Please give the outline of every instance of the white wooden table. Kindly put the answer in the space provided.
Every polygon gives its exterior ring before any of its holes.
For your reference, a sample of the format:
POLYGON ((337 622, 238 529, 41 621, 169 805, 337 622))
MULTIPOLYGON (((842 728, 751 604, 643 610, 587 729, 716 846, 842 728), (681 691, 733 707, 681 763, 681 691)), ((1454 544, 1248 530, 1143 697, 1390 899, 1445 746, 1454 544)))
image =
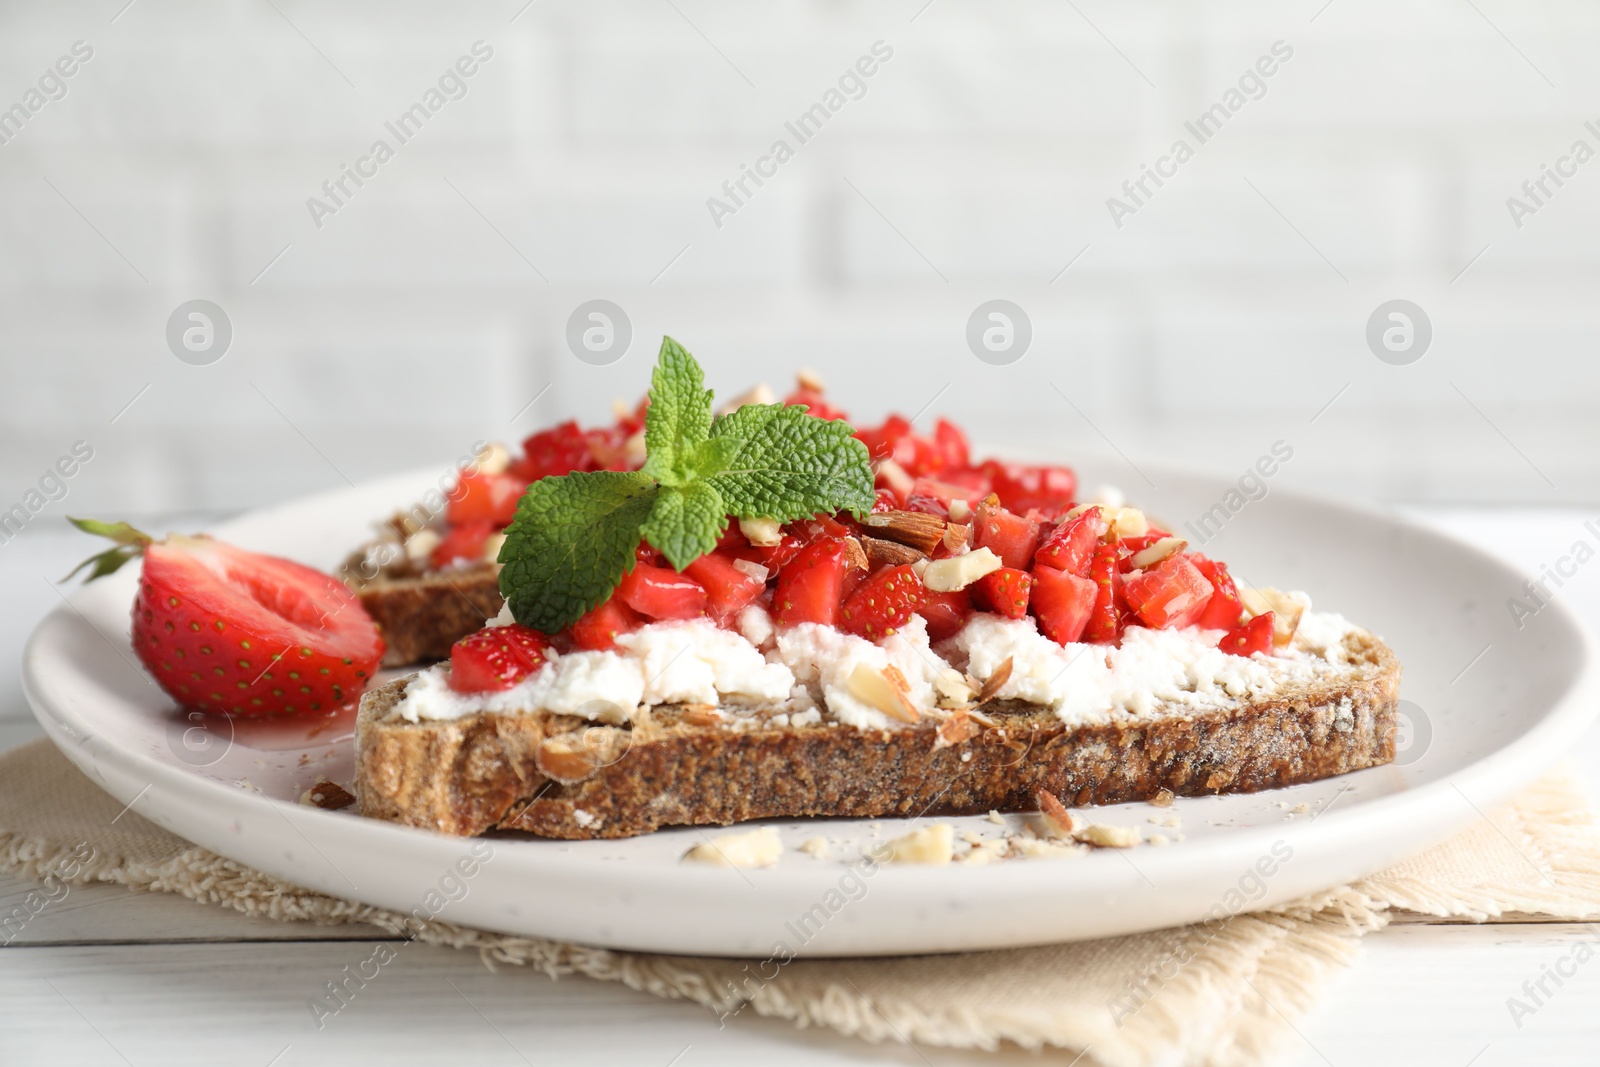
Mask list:
MULTIPOLYGON (((925 1047, 875 1046, 746 1014, 724 1027, 705 1009, 575 977, 557 981, 515 968, 492 975, 471 954, 414 945, 319 1032, 306 999, 344 966, 368 957, 377 931, 267 923, 171 897, 99 887, 78 889, 34 919, 0 955, 0 1064, 277 1065, 379 1062, 390 1065, 557 1063, 691 1067, 708 1064, 893 1063, 1069 1063, 1071 1056, 955 1053, 925 1047)), ((1584 939, 1600 939, 1600 927, 1574 924, 1439 925, 1405 922, 1367 939, 1360 962, 1298 1028, 1302 1036, 1284 1060, 1294 1066, 1396 1064, 1490 1067, 1512 1064, 1594 1064, 1600 1057, 1600 962, 1586 962, 1538 1013, 1516 1025, 1505 1002, 1584 939)), ((21 695, 17 668, 21 644, 36 620, 58 601, 49 584, 89 551, 87 539, 63 531, 29 531, 0 551, 0 750, 40 736, 21 695)), ((1501 554, 1531 571, 1566 551, 1588 513, 1430 509, 1413 513, 1501 554)), ((1571 581, 1561 593, 1600 627, 1600 567, 1571 581)), ((1600 796, 1600 731, 1591 731, 1574 757, 1594 793, 1600 796)), ((31 886, 0 877, 0 907, 8 908, 31 886)), ((197 526, 199 521, 171 519, 173 529, 197 526)))

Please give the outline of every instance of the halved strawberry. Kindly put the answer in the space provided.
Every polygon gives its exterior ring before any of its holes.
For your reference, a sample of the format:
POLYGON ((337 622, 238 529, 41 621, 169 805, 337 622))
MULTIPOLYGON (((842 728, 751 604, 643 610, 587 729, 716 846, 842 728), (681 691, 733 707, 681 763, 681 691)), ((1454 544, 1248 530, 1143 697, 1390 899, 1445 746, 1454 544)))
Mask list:
POLYGON ((926 591, 912 565, 905 564, 882 569, 868 577, 844 603, 840 611, 840 628, 873 640, 891 635, 907 622, 925 602, 926 591))
POLYGON ((1029 568, 1040 539, 1041 528, 1039 523, 1012 512, 987 500, 978 506, 974 516, 972 531, 974 548, 988 547, 1001 558, 1005 566, 1021 570, 1029 568))
POLYGON ((1146 570, 1130 573, 1123 581, 1123 593, 1127 602, 1143 623, 1153 628, 1175 628, 1192 624, 1201 617, 1212 594, 1211 584, 1186 556, 1179 553, 1146 570))
POLYGON ((1029 573, 1012 567, 1002 567, 979 579, 972 587, 974 601, 980 606, 1008 618, 1019 619, 1027 614, 1033 579, 1029 573))
POLYGON ((495 532, 495 526, 487 522, 474 522, 450 527, 430 556, 429 565, 436 570, 442 569, 457 560, 481 561, 488 540, 495 532))
POLYGON ((1034 558, 1036 564, 1042 564, 1086 578, 1094 550, 1108 529, 1100 508, 1093 507, 1057 526, 1039 547, 1034 558))
POLYGON ((460 639, 451 647, 449 685, 458 692, 475 693, 509 689, 539 669, 548 660, 549 640, 541 632, 513 622, 503 626, 487 627, 460 639))
POLYGON ((502 528, 510 524, 514 517, 517 504, 526 488, 524 480, 510 474, 491 474, 480 472, 463 472, 456 487, 448 494, 447 517, 452 526, 475 522, 484 522, 502 528))
POLYGON ((614 595, 611 598, 583 616, 571 625, 569 632, 575 646, 579 649, 593 651, 615 651, 618 647, 616 643, 616 636, 638 629, 644 622, 642 617, 614 595))
POLYGON ((939 592, 927 591, 924 605, 916 612, 926 620, 930 640, 937 641, 953 636, 960 631, 975 610, 969 593, 965 589, 951 592, 939 592))
POLYGON ((779 624, 814 623, 833 625, 837 619, 841 601, 845 568, 845 548, 842 539, 822 537, 804 546, 779 572, 772 603, 775 619, 779 624))
POLYGON ((1062 645, 1081 640, 1094 609, 1098 588, 1095 582, 1067 571, 1036 564, 1033 573, 1031 607, 1038 620, 1040 631, 1046 636, 1062 645))
POLYGON ((1274 613, 1270 611, 1254 617, 1242 625, 1228 632, 1219 643, 1218 648, 1227 653, 1247 657, 1255 653, 1271 654, 1274 628, 1274 613))
POLYGON ((112 572, 133 557, 143 555, 143 570, 132 612, 132 645, 163 690, 185 708, 246 717, 326 712, 357 699, 369 684, 384 650, 384 642, 355 595, 340 581, 290 560, 249 552, 207 537, 172 536, 159 543, 129 526, 72 519, 81 530, 115 539, 119 546, 93 558, 90 580, 112 572))
POLYGON ((706 613, 708 598, 705 588, 692 578, 668 568, 639 562, 622 580, 617 589, 617 594, 629 607, 653 619, 670 620, 694 618, 706 613))

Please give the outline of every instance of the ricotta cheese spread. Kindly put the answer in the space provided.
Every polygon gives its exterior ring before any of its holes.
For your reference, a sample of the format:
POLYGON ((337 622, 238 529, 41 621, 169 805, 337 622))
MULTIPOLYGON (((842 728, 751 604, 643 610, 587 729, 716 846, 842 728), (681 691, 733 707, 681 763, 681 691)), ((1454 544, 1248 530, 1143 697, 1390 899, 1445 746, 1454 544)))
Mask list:
POLYGON ((995 695, 1051 708, 1068 726, 1109 721, 1113 716, 1142 717, 1174 705, 1203 709, 1266 696, 1285 683, 1303 681, 1346 661, 1342 640, 1356 628, 1340 615, 1305 611, 1291 646, 1272 656, 1239 657, 1216 649, 1220 631, 1127 628, 1120 647, 1077 643, 1061 646, 1040 634, 1031 616, 1016 620, 979 612, 956 635, 933 648, 923 618, 915 616, 895 634, 876 643, 823 624, 801 624, 776 631, 766 610, 754 605, 740 613, 737 631, 722 629, 708 620, 656 623, 617 637, 618 651, 549 651, 549 662, 513 688, 497 692, 462 694, 449 688, 445 666, 439 664, 415 675, 391 714, 408 721, 451 720, 478 713, 555 712, 612 724, 627 722, 652 705, 682 703, 774 709, 766 719, 735 715, 729 725, 808 725, 826 722, 879 731, 904 726, 852 694, 848 681, 858 666, 896 669, 906 680, 910 704, 922 710, 936 707, 934 683, 941 671, 955 667, 985 681, 1009 658, 1012 673, 995 695))

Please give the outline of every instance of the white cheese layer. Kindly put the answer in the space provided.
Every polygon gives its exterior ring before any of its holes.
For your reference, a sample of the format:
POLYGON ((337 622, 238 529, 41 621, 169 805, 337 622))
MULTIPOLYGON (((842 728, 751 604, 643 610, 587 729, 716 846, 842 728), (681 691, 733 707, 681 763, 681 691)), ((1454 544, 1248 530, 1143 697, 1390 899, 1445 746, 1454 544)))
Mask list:
POLYGON ((1146 716, 1164 706, 1211 707, 1267 696, 1280 685, 1308 679, 1343 660, 1342 639, 1356 628, 1338 615, 1305 612, 1293 645, 1272 656, 1237 657, 1217 650, 1219 631, 1127 629, 1120 648, 1085 644, 1059 645, 1040 634, 1032 618, 1012 620, 981 612, 935 652, 920 616, 878 644, 824 625, 800 624, 774 633, 765 611, 747 609, 739 632, 719 628, 707 620, 653 624, 618 638, 619 652, 551 652, 548 664, 510 690, 465 695, 450 689, 443 664, 416 674, 391 714, 408 721, 451 720, 482 712, 508 714, 547 711, 615 724, 635 718, 642 708, 667 703, 753 704, 780 709, 766 721, 773 725, 833 722, 862 729, 896 729, 905 725, 853 696, 847 681, 858 666, 897 669, 907 682, 910 704, 926 712, 937 706, 933 684, 940 671, 955 666, 984 682, 1009 658, 1012 673, 995 695, 1052 708, 1068 726, 1107 721, 1114 716, 1146 716))

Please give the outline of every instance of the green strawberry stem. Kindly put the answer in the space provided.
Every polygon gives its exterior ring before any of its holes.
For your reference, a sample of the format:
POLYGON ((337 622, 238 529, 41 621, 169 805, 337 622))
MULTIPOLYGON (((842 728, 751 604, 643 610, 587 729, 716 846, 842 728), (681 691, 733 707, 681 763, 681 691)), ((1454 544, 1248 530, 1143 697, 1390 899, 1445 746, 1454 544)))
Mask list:
POLYGON ((130 560, 142 555, 145 546, 153 542, 153 538, 125 522, 106 523, 98 520, 69 517, 68 521, 86 533, 111 539, 116 543, 112 548, 88 558, 74 568, 61 582, 69 581, 85 568, 93 566, 86 582, 114 573, 130 560))

